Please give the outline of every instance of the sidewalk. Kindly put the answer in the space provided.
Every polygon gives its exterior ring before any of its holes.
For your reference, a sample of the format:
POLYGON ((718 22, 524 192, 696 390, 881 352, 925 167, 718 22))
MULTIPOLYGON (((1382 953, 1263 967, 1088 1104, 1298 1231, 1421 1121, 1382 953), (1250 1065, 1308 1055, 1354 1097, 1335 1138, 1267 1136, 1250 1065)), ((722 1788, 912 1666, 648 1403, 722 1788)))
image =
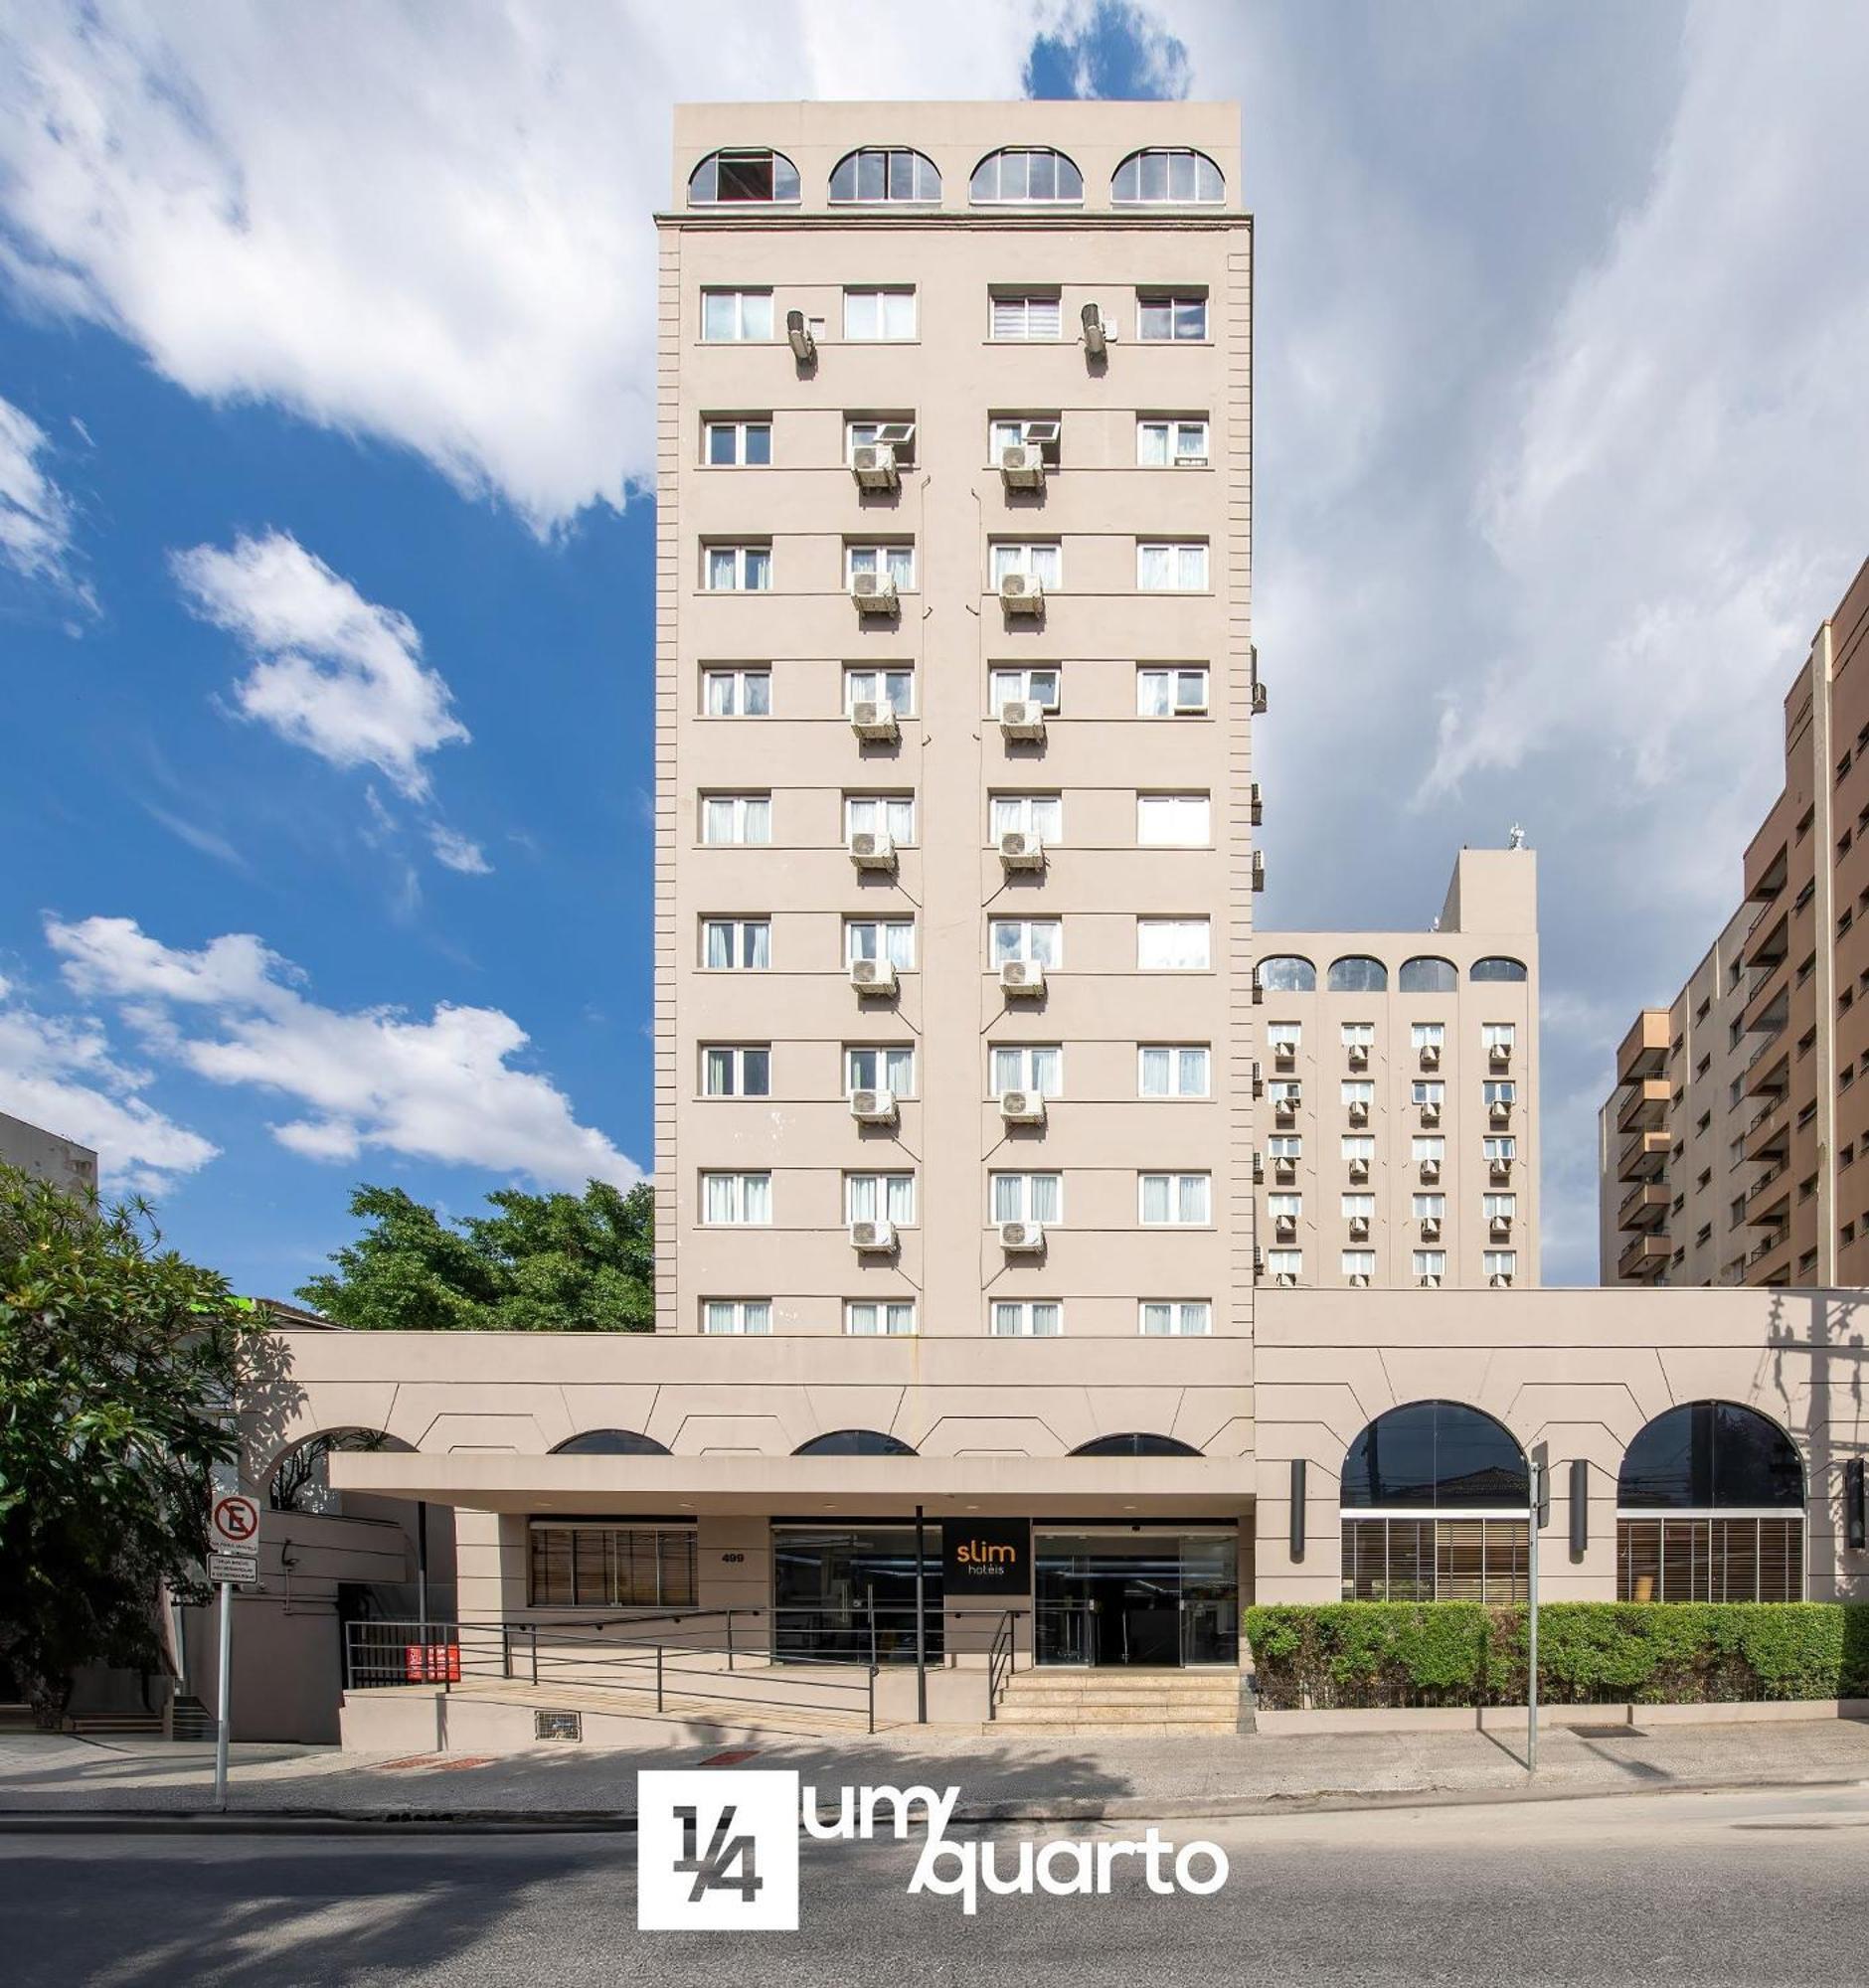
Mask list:
MULTIPOLYGON (((1869 1779, 1869 1722, 1827 1720, 1762 1725, 1542 1732, 1535 1789, 1522 1766, 1523 1735, 1456 1733, 1166 1739, 1007 1740, 970 1735, 803 1740, 643 1721, 629 1747, 592 1752, 571 1746, 485 1760, 454 1755, 380 1756, 283 1745, 235 1746, 229 1809, 247 1817, 566 1821, 628 1826, 637 1768, 740 1764, 797 1770, 808 1784, 958 1784, 963 1819, 1069 1819, 1246 1813, 1269 1805, 1377 1802, 1407 1797, 1487 1799, 1869 1779)), ((213 1746, 37 1736, 0 1737, 0 1828, 10 1816, 198 1816, 211 1808, 213 1746)))

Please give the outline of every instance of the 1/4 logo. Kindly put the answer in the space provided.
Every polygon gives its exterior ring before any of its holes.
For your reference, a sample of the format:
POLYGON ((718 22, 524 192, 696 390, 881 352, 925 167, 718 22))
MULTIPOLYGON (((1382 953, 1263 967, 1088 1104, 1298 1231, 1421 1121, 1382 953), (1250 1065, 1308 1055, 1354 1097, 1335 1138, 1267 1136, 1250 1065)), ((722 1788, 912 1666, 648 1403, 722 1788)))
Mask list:
POLYGON ((796 1930, 798 1921, 800 1788, 795 1771, 644 1771, 638 1775, 638 1928, 648 1930, 796 1930))

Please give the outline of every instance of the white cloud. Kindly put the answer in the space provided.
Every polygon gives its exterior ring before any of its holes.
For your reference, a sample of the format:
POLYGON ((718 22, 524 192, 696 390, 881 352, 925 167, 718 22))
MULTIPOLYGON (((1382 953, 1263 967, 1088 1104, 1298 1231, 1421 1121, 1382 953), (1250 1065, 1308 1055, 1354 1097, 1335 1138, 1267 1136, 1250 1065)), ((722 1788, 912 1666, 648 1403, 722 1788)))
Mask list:
POLYGON ((292 1100, 305 1114, 270 1127, 279 1143, 308 1158, 350 1161, 368 1149, 521 1174, 553 1187, 576 1187, 594 1176, 628 1186, 641 1172, 598 1131, 576 1122, 567 1097, 546 1077, 516 1066, 529 1039, 502 1011, 438 1004, 425 1022, 385 1007, 343 1011, 317 1005, 300 991, 304 975, 250 934, 225 934, 195 952, 167 947, 125 918, 93 917, 73 924, 49 920, 48 935, 73 989, 83 997, 115 999, 153 1050, 216 1083, 251 1086, 292 1100))
POLYGON ((113 1057, 103 1028, 92 1019, 52 1019, 29 1009, 0 979, 0 1110, 96 1150, 105 1189, 127 1192, 157 1192, 177 1177, 195 1172, 217 1156, 217 1146, 165 1116, 138 1094, 149 1083, 148 1074, 125 1067, 113 1057))
POLYGON ((229 552, 205 545, 172 556, 172 567, 194 612, 233 635, 255 659, 233 692, 241 713, 340 767, 376 766, 412 799, 425 799, 430 785, 423 757, 444 745, 465 742, 469 735, 452 714, 449 688, 437 673, 423 666, 420 634, 405 615, 370 601, 289 535, 274 532, 257 539, 242 537, 229 552))
POLYGON ((668 203, 668 104, 691 97, 1014 96, 1035 27, 1067 12, 1052 0, 956 0, 938 9, 882 8, 857 0, 563 8, 526 0, 476 7, 364 6, 192 8, 125 0, 107 10, 43 0, 0 29, 0 197, 12 235, 0 237, 0 269, 38 303, 108 325, 141 347, 165 376, 204 397, 273 399, 319 422, 417 449, 465 490, 499 492, 543 530, 595 502, 621 503, 627 482, 650 471, 655 291, 651 209, 668 203))
POLYGON ((491 874, 492 867, 479 844, 437 822, 429 822, 428 831, 431 848, 437 860, 445 867, 464 875, 479 876, 491 874))
POLYGON ((79 594, 86 591, 74 580, 67 562, 73 545, 74 515, 70 501, 42 464, 50 448, 48 435, 22 410, 0 397, 0 559, 29 579, 49 580, 79 594))

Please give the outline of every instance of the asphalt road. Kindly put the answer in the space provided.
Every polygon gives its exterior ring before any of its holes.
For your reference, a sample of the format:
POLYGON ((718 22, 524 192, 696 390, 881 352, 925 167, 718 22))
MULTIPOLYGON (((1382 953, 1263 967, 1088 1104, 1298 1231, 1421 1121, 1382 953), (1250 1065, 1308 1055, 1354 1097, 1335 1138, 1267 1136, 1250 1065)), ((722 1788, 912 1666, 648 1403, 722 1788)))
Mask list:
MULTIPOLYGON (((906 1896, 914 1846, 806 1845, 800 1931, 765 1935, 639 1933, 634 1926, 633 1840, 629 1835, 191 1836, 7 1834, 0 1837, 0 1979, 17 1988, 149 1984, 561 1984, 914 1983, 1315 1983, 1706 1984, 1846 1983, 1859 1976, 1869 1947, 1869 1786, 1743 1795, 1648 1795, 1529 1804, 1380 1810, 1161 1825, 1176 1841, 1204 1835, 1228 1851, 1231 1881, 1212 1899, 1154 1897, 1133 1864, 1118 1864, 1108 1899, 984 1899, 972 1920, 953 1900, 906 1896)), ((1092 1831, 1000 1831, 998 1841, 1092 1831)), ((1101 1833, 1139 1838, 1146 1824, 1121 1822, 1101 1833)))

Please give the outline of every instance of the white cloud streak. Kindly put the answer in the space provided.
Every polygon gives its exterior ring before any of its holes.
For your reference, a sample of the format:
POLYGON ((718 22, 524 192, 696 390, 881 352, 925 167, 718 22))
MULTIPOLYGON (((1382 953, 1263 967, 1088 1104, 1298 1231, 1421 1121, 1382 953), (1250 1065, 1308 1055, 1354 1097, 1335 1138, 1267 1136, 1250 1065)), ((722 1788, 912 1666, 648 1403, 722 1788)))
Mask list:
POLYGON ((74 580, 69 565, 75 522, 72 504, 42 460, 51 453, 48 434, 18 407, 0 397, 0 559, 28 579, 50 580, 78 594, 85 591, 74 580))

